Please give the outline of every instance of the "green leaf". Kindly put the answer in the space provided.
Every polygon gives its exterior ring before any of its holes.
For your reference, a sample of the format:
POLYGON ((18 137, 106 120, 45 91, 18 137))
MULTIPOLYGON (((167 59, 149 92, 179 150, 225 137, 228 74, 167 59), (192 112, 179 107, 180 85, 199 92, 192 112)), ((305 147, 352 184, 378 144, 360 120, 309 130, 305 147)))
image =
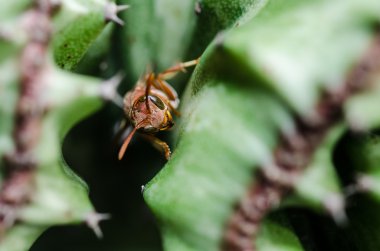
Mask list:
POLYGON ((324 0, 313 1, 293 0, 289 5, 289 1, 270 1, 257 16, 246 25, 236 29, 226 35, 223 45, 224 49, 241 68, 247 69, 254 78, 261 77, 260 84, 270 88, 280 95, 289 105, 303 117, 310 118, 314 116, 313 111, 322 89, 334 90, 344 83, 349 70, 365 52, 373 38, 372 25, 379 20, 380 2, 375 0, 368 0, 365 4, 357 0, 338 0, 333 2, 324 0))
POLYGON ((329 199, 333 196, 339 196, 343 198, 340 181, 333 162, 333 152, 338 140, 339 140, 346 129, 344 125, 339 125, 334 127, 329 131, 324 140, 316 150, 310 164, 306 168, 302 175, 295 185, 294 190, 295 194, 286 200, 285 204, 288 203, 293 206, 307 206, 319 211, 324 211, 329 199))
POLYGON ((345 104, 345 115, 351 127, 355 130, 360 131, 364 131, 372 129, 378 128, 380 124, 380 120, 379 113, 377 108, 380 107, 380 75, 374 75, 369 84, 370 86, 368 89, 352 98, 345 104))
POLYGON ((304 249, 298 238, 295 234, 288 220, 284 214, 280 213, 276 213, 271 215, 266 219, 264 221, 260 230, 260 232, 257 238, 257 247, 258 251, 303 251, 304 249))
MULTIPOLYGON (((61 151, 61 143, 66 133, 73 125, 99 108, 102 103, 99 96, 100 92, 100 80, 89 77, 77 76, 52 67, 44 79, 47 84, 45 92, 50 109, 42 119, 40 139, 34 150, 34 156, 38 165, 34 174, 33 191, 30 202, 20 209, 16 217, 21 221, 5 233, 0 244, 0 250, 26 250, 41 233, 48 227, 55 224, 82 223, 94 210, 88 196, 87 186, 72 172, 62 160, 61 151)), ((13 122, 13 108, 16 101, 17 86, 15 82, 3 82, 7 84, 1 87, 7 90, 2 95, 10 101, 0 109, 1 120, 0 127, 0 155, 10 152, 13 147, 11 134, 13 122)), ((11 69, 2 66, 2 70, 11 69)), ((18 72, 13 68, 12 73, 18 72)), ((4 181, 0 180, 0 187, 4 181)))
POLYGON ((0 3, 2 7, 0 10, 0 19, 3 23, 4 20, 11 19, 18 15, 19 15, 24 11, 31 5, 31 1, 29 0, 19 0, 9 1, 3 0, 5 1, 1 1, 0 3))
POLYGON ((380 146, 379 135, 376 133, 361 136, 351 137, 344 141, 344 146, 342 146, 342 154, 346 155, 347 157, 343 163, 346 166, 345 177, 346 182, 359 183, 359 189, 369 190, 369 192, 376 200, 380 202, 380 171, 379 167, 380 155, 380 146))
POLYGON ((162 225, 165 250, 211 250, 218 250, 223 232, 223 227, 233 209, 234 204, 244 193, 252 178, 251 174, 259 166, 270 161, 272 149, 277 141, 278 128, 281 127, 279 117, 286 123, 289 115, 282 105, 264 90, 247 91, 239 87, 239 83, 231 83, 219 81, 212 81, 187 103, 183 112, 184 121, 179 133, 179 141, 172 158, 165 167, 146 187, 144 197, 162 225), (278 114, 277 121, 272 114, 278 114))
POLYGON ((38 237, 42 232, 46 230, 46 227, 42 226, 36 226, 25 224, 21 225, 19 225, 13 228, 8 232, 6 234, 3 238, 0 247, 0 251, 20 251, 29 250, 30 246, 33 244, 34 240, 38 238, 38 237))
POLYGON ((218 33, 228 29, 242 25, 255 16, 268 2, 268 0, 202 0, 196 1, 196 5, 194 10, 196 14, 196 25, 194 29, 194 33, 191 46, 190 47, 189 54, 194 58, 199 57, 207 46, 215 37, 218 33))
POLYGON ((128 73, 133 75, 131 79, 137 80, 145 70, 148 64, 150 64, 159 70, 163 70, 178 62, 183 61, 184 54, 190 42, 190 38, 195 21, 194 6, 195 0, 178 1, 168 0, 141 1, 139 0, 121 0, 122 4, 129 4, 131 7, 129 12, 125 14, 126 23, 123 29, 123 49, 125 56, 125 63, 128 69, 128 73))
MULTIPOLYGON (((364 6, 359 0, 315 1, 270 1, 246 23, 240 27, 234 28, 217 37, 204 53, 184 96, 182 106, 183 119, 177 133, 177 145, 172 158, 160 173, 145 187, 144 198, 158 219, 163 237, 165 250, 219 250, 225 225, 233 210, 234 206, 244 194, 250 181, 255 183, 254 171, 273 162, 272 152, 277 144, 280 132, 286 135, 294 130, 294 116, 307 120, 315 118, 315 108, 321 97, 321 90, 332 90, 342 86, 352 66, 358 61, 375 36, 371 27, 379 18, 380 2, 369 0, 364 6)), ((339 181, 332 160, 333 149, 347 126, 344 122, 327 132, 322 142, 313 155, 310 166, 295 186, 296 194, 301 197, 303 206, 319 209, 326 204, 327 196, 333 194, 343 198, 339 181)), ((303 250, 296 238, 289 229, 289 235, 282 231, 278 234, 266 235, 260 240, 263 249, 276 250, 268 245, 277 239, 286 240, 296 239, 288 245, 288 250, 303 250)), ((272 229, 281 229, 280 224, 274 223, 272 229)), ((270 224, 261 231, 268 233, 270 224)))
POLYGON ((90 46, 102 32, 106 25, 104 13, 107 2, 106 0, 77 1, 69 0, 67 1, 62 1, 62 5, 59 12, 54 18, 54 26, 55 34, 53 38, 54 57, 57 64, 62 68, 69 70, 73 69, 84 55, 90 46))

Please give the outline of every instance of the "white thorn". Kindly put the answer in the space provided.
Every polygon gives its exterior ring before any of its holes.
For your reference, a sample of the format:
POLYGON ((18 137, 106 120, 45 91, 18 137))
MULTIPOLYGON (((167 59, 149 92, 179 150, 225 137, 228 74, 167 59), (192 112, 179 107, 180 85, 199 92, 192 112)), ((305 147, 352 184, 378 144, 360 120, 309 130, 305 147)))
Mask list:
POLYGON ((325 208, 327 211, 338 225, 342 226, 346 225, 348 221, 345 209, 346 204, 345 203, 345 199, 343 195, 336 193, 332 193, 334 194, 331 194, 325 199, 323 203, 325 208))
POLYGON ((356 118, 355 114, 347 114, 345 120, 346 118, 347 124, 348 122, 349 128, 350 130, 356 133, 363 133, 367 131, 368 131, 368 125, 359 118, 356 118))
POLYGON ((124 25, 124 21, 117 16, 118 13, 125 10, 129 8, 129 5, 119 5, 119 6, 113 2, 108 2, 105 7, 104 12, 105 20, 108 21, 112 21, 120 25, 124 25))
POLYGON ((85 222, 89 228, 91 228, 94 232, 96 236, 100 239, 103 237, 103 234, 99 225, 100 221, 107 220, 111 218, 110 214, 105 214, 94 212, 92 212, 85 216, 85 222))
POLYGON ((141 193, 144 193, 145 187, 143 184, 141 187, 141 193))
POLYGON ((102 61, 104 62, 100 63, 99 68, 103 71, 107 70, 108 68, 108 63, 106 61, 102 61))
POLYGON ((223 44, 225 39, 225 32, 221 31, 222 32, 218 32, 215 37, 214 40, 215 45, 216 47, 220 47, 224 45, 223 44))
POLYGON ((116 15, 114 15, 110 20, 120 25, 121 26, 125 25, 124 24, 124 21, 121 19, 116 15))
POLYGON ((375 181, 371 176, 363 174, 358 174, 356 178, 356 180, 355 184, 352 184, 346 187, 345 192, 346 197, 349 197, 359 193, 367 192, 372 190, 375 185, 375 181))
POLYGON ((124 77, 124 73, 120 72, 116 74, 116 75, 109 79, 103 82, 103 83, 100 87, 100 96, 104 99, 110 101, 111 101, 118 106, 123 109, 123 98, 117 93, 117 89, 124 77))
POLYGON ((366 192, 372 190, 375 185, 375 181, 371 176, 363 174, 359 174, 356 179, 357 187, 360 192, 366 192))
POLYGON ((201 3, 200 1, 196 1, 195 3, 194 10, 197 15, 201 14, 202 12, 202 8, 201 3))
POLYGON ((131 7, 128 5, 117 5, 117 12, 120 12, 128 9, 129 8, 131 7))
POLYGON ((12 227, 17 219, 17 216, 19 212, 19 209, 15 207, 8 205, 1 205, 0 208, 0 213, 3 217, 3 221, 5 228, 9 228, 12 227))

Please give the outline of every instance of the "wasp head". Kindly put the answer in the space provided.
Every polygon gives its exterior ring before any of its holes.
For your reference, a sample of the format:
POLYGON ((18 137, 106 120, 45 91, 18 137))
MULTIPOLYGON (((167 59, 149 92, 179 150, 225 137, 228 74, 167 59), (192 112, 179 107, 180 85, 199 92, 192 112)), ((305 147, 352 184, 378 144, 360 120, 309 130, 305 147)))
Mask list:
POLYGON ((133 99, 133 102, 128 103, 131 105, 126 105, 126 113, 130 121, 140 132, 147 133, 156 133, 156 132, 170 129, 174 124, 173 119, 168 106, 165 102, 163 97, 154 94, 148 95, 148 100, 146 100, 146 96, 144 94, 137 97, 126 97, 126 101, 133 99))

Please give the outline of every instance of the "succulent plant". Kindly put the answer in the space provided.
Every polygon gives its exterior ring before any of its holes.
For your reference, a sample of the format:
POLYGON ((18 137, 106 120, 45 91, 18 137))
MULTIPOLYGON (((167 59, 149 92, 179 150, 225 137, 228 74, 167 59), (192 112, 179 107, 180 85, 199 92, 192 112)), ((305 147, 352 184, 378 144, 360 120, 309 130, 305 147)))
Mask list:
POLYGON ((185 77, 172 81, 179 88, 186 87, 181 99, 181 115, 172 135, 173 155, 158 174, 144 186, 142 196, 156 218, 165 251, 213 251, 380 250, 380 240, 376 234, 380 227, 380 219, 377 212, 380 207, 380 178, 378 168, 378 135, 376 131, 380 124, 378 110, 380 90, 380 2, 376 0, 290 0, 190 0, 186 1, 164 0, 122 0, 117 3, 105 0, 34 0, 16 0, 3 3, 0 12, 0 181, 0 250, 28 250, 34 241, 50 226, 86 222, 100 238, 99 221, 110 217, 105 213, 97 213, 89 198, 87 185, 66 165, 61 152, 63 138, 73 126, 101 107, 104 100, 120 102, 116 89, 121 75, 108 79, 82 74, 97 71, 106 53, 111 67, 126 73, 125 89, 131 87, 150 65, 158 73, 179 62, 201 57, 189 81, 185 77), (118 14, 130 5, 132 10, 118 14))
POLYGON ((62 158, 61 144, 66 133, 74 124, 99 108, 103 98, 113 98, 114 81, 105 81, 93 77, 77 75, 62 69, 74 69, 92 43, 107 26, 107 19, 112 19, 112 8, 117 12, 117 7, 114 3, 105 1, 15 1, 11 3, 3 3, 1 18, 1 68, 1 76, 0 141, 1 188, 0 192, 1 236, 0 250, 27 250, 39 235, 51 225, 84 222, 94 229, 97 235, 102 235, 97 223, 108 215, 96 213, 88 197, 86 184, 69 169, 62 158))

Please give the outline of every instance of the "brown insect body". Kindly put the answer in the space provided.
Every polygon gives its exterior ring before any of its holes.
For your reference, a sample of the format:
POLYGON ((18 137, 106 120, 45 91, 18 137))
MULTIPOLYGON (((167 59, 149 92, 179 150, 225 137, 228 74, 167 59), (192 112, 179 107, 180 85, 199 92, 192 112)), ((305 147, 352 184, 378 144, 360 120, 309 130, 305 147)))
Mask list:
POLYGON ((129 121, 134 127, 138 127, 137 130, 143 133, 155 133, 159 131, 170 129, 174 124, 171 113, 171 108, 177 109, 179 104, 179 99, 177 98, 177 94, 173 88, 171 88, 172 93, 176 96, 176 100, 170 100, 168 96, 162 91, 152 87, 147 100, 146 95, 146 83, 143 81, 139 81, 134 89, 126 94, 124 98, 124 111, 129 121))
POLYGON ((174 124, 174 123, 171 113, 179 114, 176 109, 178 108, 179 102, 178 96, 176 92, 165 80, 171 77, 178 71, 183 71, 187 67, 197 64, 199 60, 194 60, 187 62, 178 64, 157 75, 151 72, 146 74, 144 78, 140 79, 132 90, 126 93, 123 100, 124 106, 124 111, 127 119, 133 128, 124 142, 119 152, 119 158, 120 160, 123 156, 129 143, 136 131, 142 133, 145 137, 153 143, 155 147, 164 152, 167 159, 170 157, 170 148, 166 143, 155 137, 153 135, 158 132, 170 129, 174 124))

